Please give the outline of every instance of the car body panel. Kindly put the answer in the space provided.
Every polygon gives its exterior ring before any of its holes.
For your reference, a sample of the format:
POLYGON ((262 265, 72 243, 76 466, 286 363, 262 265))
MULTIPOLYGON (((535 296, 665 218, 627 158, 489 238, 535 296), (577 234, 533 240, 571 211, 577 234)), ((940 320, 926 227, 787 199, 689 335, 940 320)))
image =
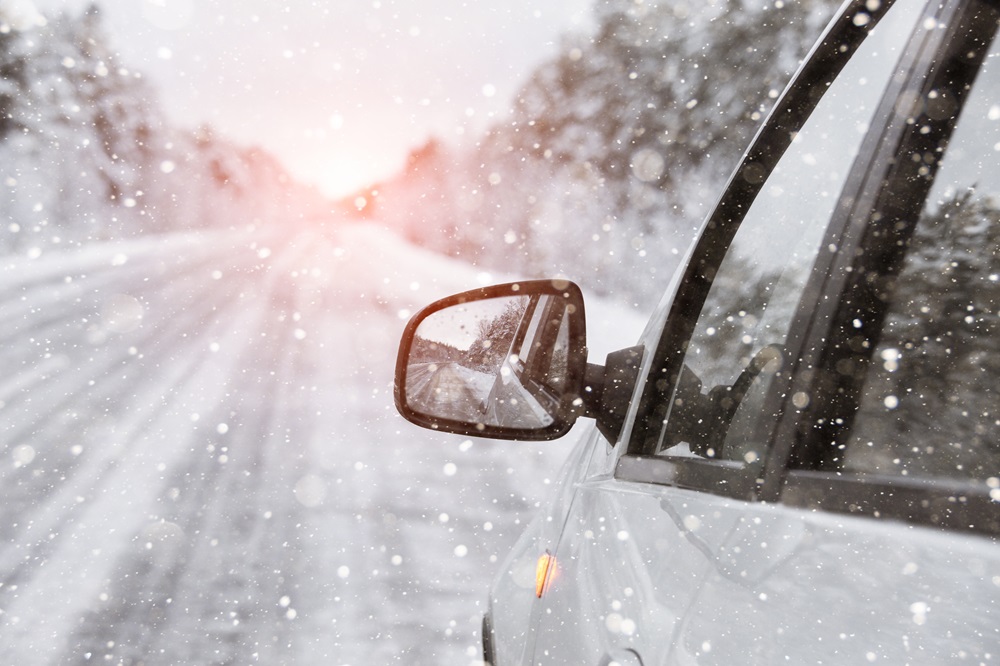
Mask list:
POLYGON ((987 664, 1000 643, 1000 628, 996 621, 1000 591, 1000 552, 989 537, 956 538, 948 532, 896 522, 805 511, 777 504, 734 500, 667 486, 651 486, 600 478, 580 484, 558 552, 559 575, 538 605, 543 611, 534 613, 538 635, 533 664, 602 664, 615 650, 632 649, 645 664, 822 663, 944 663, 961 658, 987 664))
POLYGON ((688 613, 714 566, 710 554, 721 548, 733 526, 711 518, 716 500, 700 493, 688 493, 682 505, 660 505, 670 493, 666 486, 651 490, 636 484, 598 477, 580 485, 557 555, 561 572, 541 602, 546 612, 540 614, 538 646, 532 664, 601 664, 617 650, 633 649, 646 665, 667 658, 666 650, 680 637, 688 613), (688 527, 696 522, 703 527, 695 539, 688 527))
POLYGON ((950 532, 893 521, 806 511, 770 503, 751 503, 745 506, 719 508, 725 522, 738 513, 737 525, 718 554, 717 563, 690 613, 675 649, 696 655, 699 664, 731 664, 736 662, 938 664, 966 660, 970 663, 987 663, 996 656, 1000 638, 997 614, 1000 610, 1000 552, 991 538, 979 536, 958 537, 950 532))
POLYGON ((537 562, 542 554, 555 551, 575 497, 577 486, 587 472, 592 449, 605 447, 605 441, 591 424, 581 433, 580 441, 573 449, 560 471, 547 506, 531 521, 501 564, 491 587, 487 613, 492 632, 492 646, 497 664, 513 664, 530 663, 535 643, 535 619, 541 611, 536 591, 537 562))

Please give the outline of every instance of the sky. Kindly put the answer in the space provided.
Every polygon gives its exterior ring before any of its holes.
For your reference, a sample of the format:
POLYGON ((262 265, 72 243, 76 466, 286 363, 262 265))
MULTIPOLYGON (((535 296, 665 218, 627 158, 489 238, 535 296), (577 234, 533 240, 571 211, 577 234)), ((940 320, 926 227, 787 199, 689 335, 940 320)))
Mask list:
MULTIPOLYGON (((467 140, 506 112, 517 89, 525 82, 534 66, 558 51, 562 33, 589 29, 591 0, 308 0, 95 0, 103 12, 107 31, 125 66, 142 71, 154 85, 171 120, 188 128, 207 123, 241 144, 262 146, 278 157, 293 175, 333 196, 346 195, 398 171, 409 152, 434 135, 451 143, 467 140)), ((46 11, 64 9, 77 12, 85 0, 7 0, 46 11)))

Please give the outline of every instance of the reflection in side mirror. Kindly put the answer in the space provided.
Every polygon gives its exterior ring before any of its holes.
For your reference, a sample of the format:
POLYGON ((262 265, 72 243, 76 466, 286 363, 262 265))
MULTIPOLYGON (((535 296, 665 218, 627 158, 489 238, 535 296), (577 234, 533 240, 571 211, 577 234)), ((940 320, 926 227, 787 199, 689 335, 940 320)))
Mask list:
POLYGON ((562 279, 515 283, 460 294, 428 306, 411 320, 404 335, 397 364, 396 403, 400 413, 413 422, 446 431, 503 438, 548 439, 562 435, 573 424, 573 404, 580 395, 586 361, 583 302, 578 287, 562 279))

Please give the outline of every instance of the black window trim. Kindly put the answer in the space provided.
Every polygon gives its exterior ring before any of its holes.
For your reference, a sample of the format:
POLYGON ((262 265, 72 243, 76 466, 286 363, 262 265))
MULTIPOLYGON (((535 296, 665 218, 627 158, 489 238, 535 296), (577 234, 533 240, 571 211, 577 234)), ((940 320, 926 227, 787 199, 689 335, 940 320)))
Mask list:
POLYGON ((759 492, 763 482, 764 460, 750 464, 655 456, 643 447, 653 424, 642 418, 654 405, 664 401, 666 392, 671 391, 683 361, 683 348, 676 341, 689 339, 714 278, 715 268, 721 263, 742 220, 772 171, 831 84, 870 32, 895 3, 891 0, 880 4, 872 11, 867 0, 852 0, 829 25, 762 125, 737 169, 729 179, 686 267, 681 288, 670 307, 665 327, 659 338, 651 368, 662 368, 668 381, 660 382, 651 375, 645 382, 627 450, 618 461, 614 477, 621 480, 676 485, 739 499, 761 499, 759 492))
POLYGON ((693 457, 689 458, 669 457, 646 455, 623 455, 616 466, 615 478, 620 480, 673 486, 694 490, 711 492, 718 495, 751 501, 757 499, 756 495, 757 481, 754 475, 746 473, 747 465, 734 461, 721 459, 711 460, 693 457))
POLYGON ((892 520, 954 531, 965 531, 993 535, 1000 535, 1000 509, 990 493, 997 491, 983 484, 979 486, 965 482, 938 478, 934 479, 868 474, 846 474, 806 470, 790 470, 784 480, 781 501, 784 505, 810 510, 892 520))

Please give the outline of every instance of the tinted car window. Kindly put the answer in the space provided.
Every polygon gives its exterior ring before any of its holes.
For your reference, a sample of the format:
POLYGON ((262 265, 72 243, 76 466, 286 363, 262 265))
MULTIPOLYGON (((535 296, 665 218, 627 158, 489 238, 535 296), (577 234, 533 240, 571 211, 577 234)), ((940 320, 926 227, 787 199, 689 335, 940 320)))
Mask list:
MULTIPOLYGON (((702 457, 752 463, 763 457, 762 447, 750 439, 753 423, 762 414, 760 398, 774 373, 780 372, 784 362, 784 343, 812 266, 824 248, 821 242, 829 220, 886 85, 895 71, 894 64, 905 43, 915 17, 914 2, 896 5, 868 37, 817 106, 771 174, 749 169, 742 171, 742 178, 768 178, 739 228, 715 276, 686 349, 682 370, 670 399, 656 407, 653 418, 662 422, 654 451, 662 455, 683 456, 694 454, 702 457)), ((725 235, 709 227, 707 242, 726 243, 725 235)))
MULTIPOLYGON (((901 475, 986 479, 1000 475, 1000 283, 1000 104, 1000 46, 994 42, 967 98, 929 196, 909 243, 905 261, 893 287, 879 341, 871 358, 845 461, 849 471, 901 475)), ((953 116, 958 112, 943 90, 930 98, 943 101, 938 115, 953 116)))

